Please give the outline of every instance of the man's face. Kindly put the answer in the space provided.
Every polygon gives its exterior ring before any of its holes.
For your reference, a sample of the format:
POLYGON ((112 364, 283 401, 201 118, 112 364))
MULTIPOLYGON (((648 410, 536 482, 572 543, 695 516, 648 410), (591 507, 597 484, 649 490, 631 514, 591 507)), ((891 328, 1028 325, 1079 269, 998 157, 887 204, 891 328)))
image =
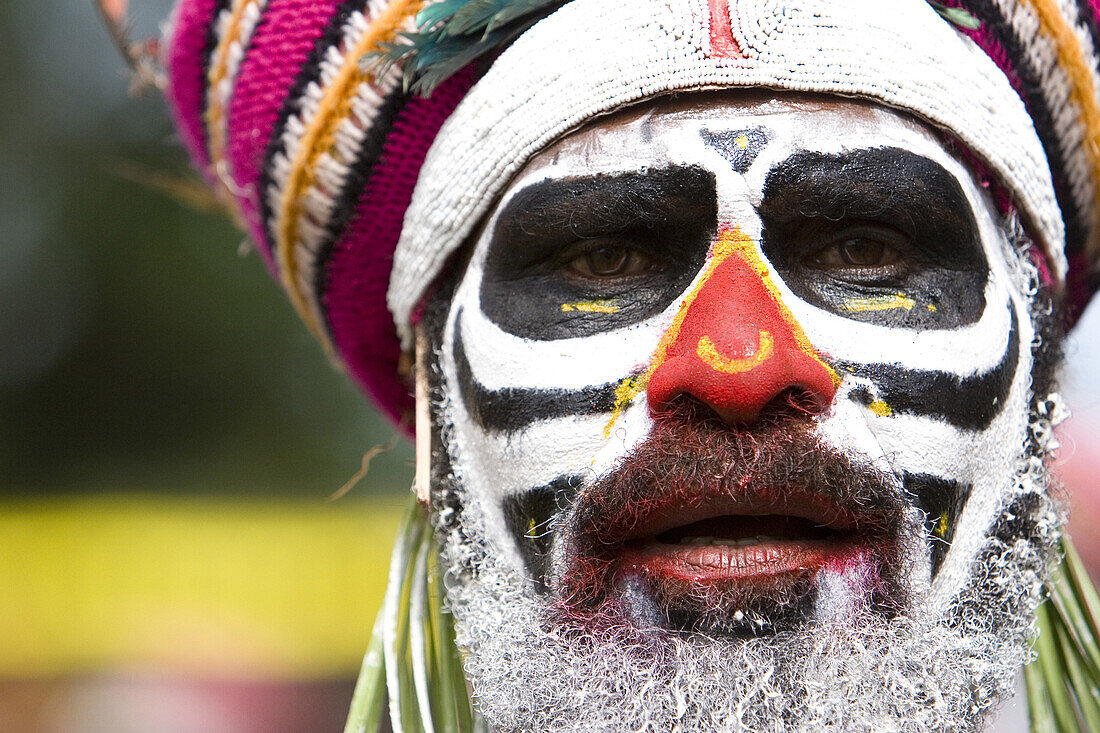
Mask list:
POLYGON ((448 479, 437 487, 437 517, 455 584, 451 594, 460 640, 468 648, 475 692, 491 722, 502 728, 628 728, 678 724, 818 729, 826 720, 847 731, 892 717, 930 726, 972 722, 1012 681, 1047 545, 1056 523, 1043 489, 1031 406, 1035 317, 1029 270, 1006 234, 991 196, 927 128, 883 107, 825 98, 696 96, 614 116, 563 139, 527 163, 487 220, 439 329, 442 405, 436 412, 447 449, 448 479), (1024 495, 1029 524, 1004 537, 1024 495))

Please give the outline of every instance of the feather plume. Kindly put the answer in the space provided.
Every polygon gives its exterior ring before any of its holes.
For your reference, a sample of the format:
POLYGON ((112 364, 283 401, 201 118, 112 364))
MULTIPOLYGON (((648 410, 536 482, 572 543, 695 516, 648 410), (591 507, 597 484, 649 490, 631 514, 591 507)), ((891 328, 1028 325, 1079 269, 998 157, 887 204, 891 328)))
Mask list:
POLYGON ((416 16, 417 31, 401 34, 395 43, 381 44, 379 51, 364 56, 360 61, 361 67, 380 76, 394 63, 402 64, 405 89, 426 96, 448 78, 472 62, 501 50, 537 22, 565 4, 566 0, 442 0, 428 6, 416 16))

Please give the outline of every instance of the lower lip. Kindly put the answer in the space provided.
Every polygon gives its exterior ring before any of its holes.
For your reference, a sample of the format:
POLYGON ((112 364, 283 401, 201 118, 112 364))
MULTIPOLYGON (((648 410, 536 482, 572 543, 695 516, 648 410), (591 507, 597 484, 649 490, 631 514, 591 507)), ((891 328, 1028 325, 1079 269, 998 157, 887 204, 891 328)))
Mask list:
POLYGON ((619 555, 619 568, 691 583, 757 585, 767 585, 771 580, 788 579, 793 575, 809 575, 828 567, 842 568, 858 562, 866 556, 855 543, 824 540, 764 540, 757 543, 742 546, 665 544, 651 541, 640 545, 626 547, 619 555))

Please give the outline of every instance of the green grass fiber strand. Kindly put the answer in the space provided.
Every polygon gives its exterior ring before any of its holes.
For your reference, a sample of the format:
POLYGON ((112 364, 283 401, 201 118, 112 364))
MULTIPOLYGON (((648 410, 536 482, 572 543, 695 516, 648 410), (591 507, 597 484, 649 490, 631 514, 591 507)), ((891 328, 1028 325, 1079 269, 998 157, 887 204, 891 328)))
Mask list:
POLYGON ((1079 733, 1100 732, 1100 645, 1098 641, 1100 625, 1100 601, 1083 565, 1068 538, 1064 536, 1062 543, 1063 563, 1054 573, 1050 583, 1050 598, 1039 608, 1037 622, 1036 658, 1024 669, 1032 733, 1079 733))
POLYGON ((381 627, 382 612, 375 621, 369 645, 362 664, 354 692, 344 733, 372 733, 378 729, 384 701, 385 683, 385 668, 381 627))
POLYGON ((414 733, 439 731, 469 733, 477 729, 478 721, 472 709, 462 669, 461 653, 455 645, 452 616, 444 609, 444 596, 437 551, 425 511, 412 499, 404 517, 392 555, 387 590, 357 682, 344 733, 376 733, 383 714, 388 714, 391 729, 396 733, 414 733))
POLYGON ((434 658, 431 634, 431 620, 428 616, 427 583, 427 558, 430 544, 422 539, 418 544, 411 579, 410 597, 409 648, 413 680, 419 718, 423 729, 429 731, 435 729, 432 713, 431 691, 429 687, 430 667, 434 658))

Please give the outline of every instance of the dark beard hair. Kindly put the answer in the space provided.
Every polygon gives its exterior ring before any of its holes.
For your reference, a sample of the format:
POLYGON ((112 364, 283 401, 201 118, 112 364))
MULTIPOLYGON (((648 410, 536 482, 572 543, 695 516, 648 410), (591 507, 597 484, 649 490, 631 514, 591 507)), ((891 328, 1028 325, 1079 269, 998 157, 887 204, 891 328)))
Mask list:
POLYGON ((762 587, 655 579, 636 574, 626 576, 617 568, 617 556, 645 516, 662 507, 692 507, 721 496, 744 501, 769 500, 776 515, 796 514, 808 504, 818 506, 814 523, 822 525, 838 522, 858 528, 854 531, 875 569, 866 579, 862 591, 867 607, 887 616, 904 607, 907 599, 901 585, 901 549, 909 503, 895 480, 859 460, 822 444, 796 401, 773 404, 753 425, 737 428, 722 421, 702 403, 682 396, 667 410, 657 415, 650 435, 605 476, 578 494, 574 507, 557 534, 565 540, 562 571, 555 580, 562 623, 582 623, 588 627, 621 624, 626 618, 683 631, 739 635, 773 632, 801 625, 812 610, 817 581, 803 571, 778 578, 762 587), (792 501, 790 487, 800 488, 792 501))

